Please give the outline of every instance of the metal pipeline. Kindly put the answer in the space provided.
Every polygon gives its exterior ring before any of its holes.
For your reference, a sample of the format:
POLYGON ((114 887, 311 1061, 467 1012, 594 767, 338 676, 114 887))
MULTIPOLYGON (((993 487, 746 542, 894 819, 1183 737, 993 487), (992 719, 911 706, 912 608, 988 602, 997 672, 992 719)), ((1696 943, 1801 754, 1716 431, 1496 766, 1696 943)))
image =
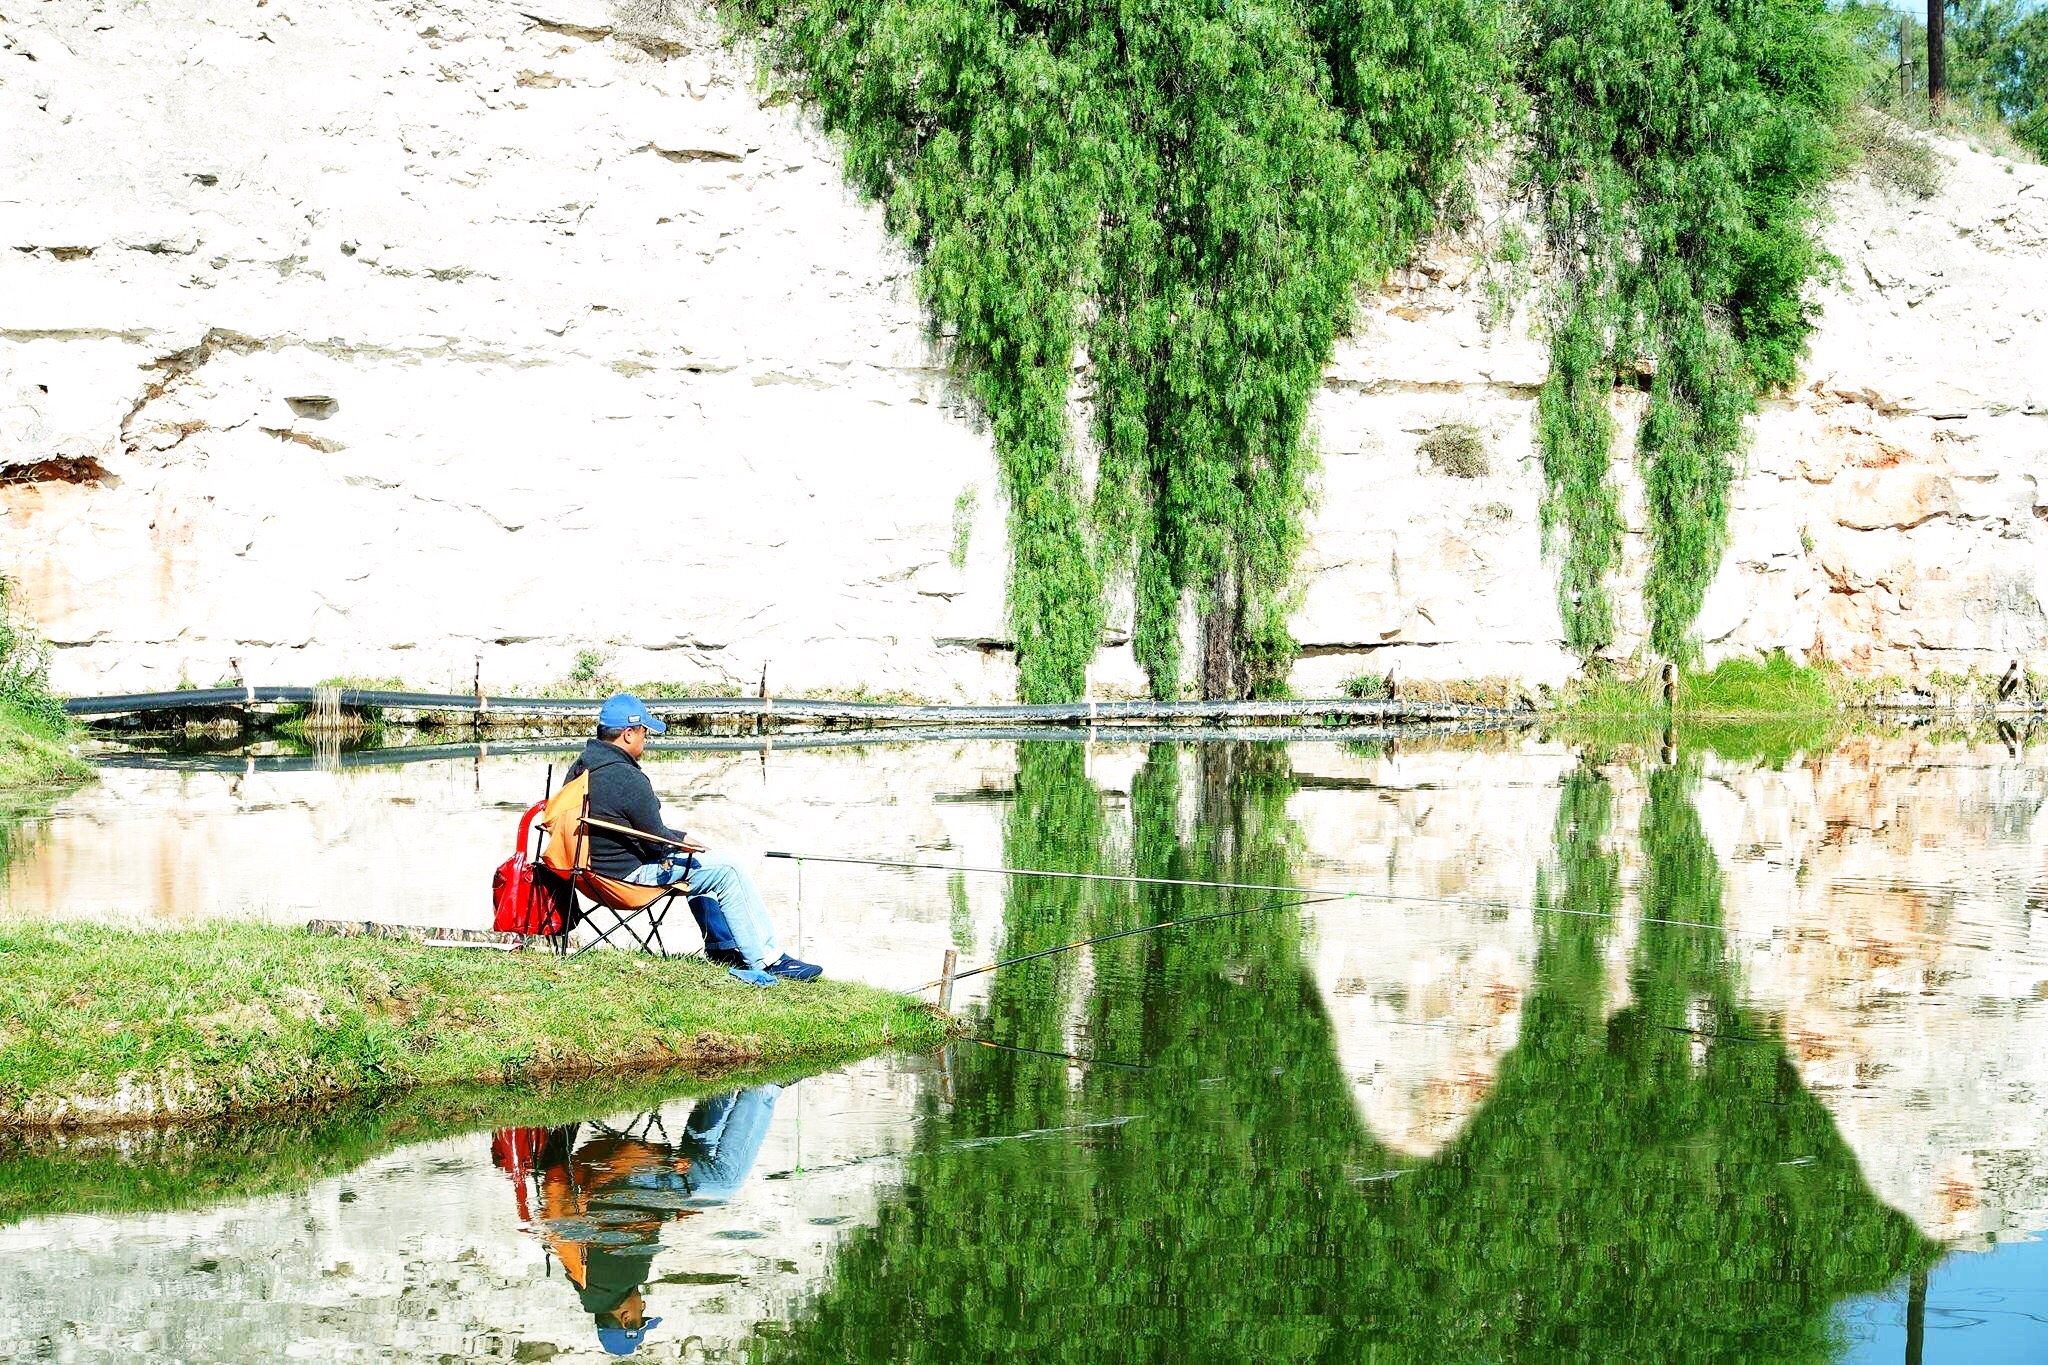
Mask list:
MULTIPOLYGON (((973 704, 951 705, 776 698, 716 697, 651 699, 654 711, 665 717, 758 717, 775 719, 955 722, 1078 722, 1091 726, 1134 721, 1264 721, 1332 717, 1387 720, 1507 722, 1532 719, 1531 711, 1480 706, 1339 698, 1310 701, 1103 701, 1050 704, 973 704)), ((238 686, 70 699, 64 704, 68 714, 81 717, 257 704, 309 704, 317 699, 321 688, 238 686)), ((338 699, 344 707, 473 712, 481 709, 515 715, 595 715, 602 699, 489 696, 480 699, 473 693, 444 694, 343 688, 338 699)))

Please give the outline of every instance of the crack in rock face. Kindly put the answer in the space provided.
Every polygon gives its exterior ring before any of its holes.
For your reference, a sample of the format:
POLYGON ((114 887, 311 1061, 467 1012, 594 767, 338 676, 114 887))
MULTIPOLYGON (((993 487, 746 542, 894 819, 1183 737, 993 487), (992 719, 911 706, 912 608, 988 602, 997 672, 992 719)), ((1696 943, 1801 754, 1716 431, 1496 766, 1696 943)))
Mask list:
POLYGON ((0 486, 13 486, 56 483, 114 488, 121 482, 96 459, 90 456, 61 456, 36 461, 7 463, 0 463, 0 486))
POLYGON ((686 146, 666 147, 657 142, 651 142, 640 150, 649 151, 666 160, 676 163, 707 162, 722 163, 739 163, 745 160, 744 151, 728 146, 686 146))
POLYGON ((284 442, 302 445, 322 453, 337 453, 346 448, 342 443, 288 428, 266 427, 257 428, 262 432, 284 442))

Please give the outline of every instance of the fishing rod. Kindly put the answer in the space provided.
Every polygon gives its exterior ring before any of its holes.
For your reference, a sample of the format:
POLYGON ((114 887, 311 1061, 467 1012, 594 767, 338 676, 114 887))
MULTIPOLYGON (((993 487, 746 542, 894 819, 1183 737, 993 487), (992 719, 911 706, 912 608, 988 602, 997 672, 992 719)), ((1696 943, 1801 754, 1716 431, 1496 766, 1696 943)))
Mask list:
MULTIPOLYGON (((1183 887, 1214 890, 1240 890, 1313 895, 1317 901, 1346 899, 1395 904, 1414 903, 1508 910, 1620 920, 1618 913, 1475 897, 1436 897, 1409 893, 1379 892, 1320 887, 1299 887, 1146 876, 936 863, 769 851, 763 857, 796 861, 842 864, 905 870, 925 870, 1007 876, 1183 887)), ((1712 922, 1639 915, 1635 923, 1714 930, 1728 934, 1726 926, 1712 922)), ((1733 937, 1769 938, 1765 935, 1729 934, 1733 937)))
MULTIPOLYGON (((1261 905, 1132 927, 1040 950, 954 973, 950 979, 954 982, 1019 964, 1134 935, 1240 917, 1275 908, 1293 908, 1337 898, 1330 896, 1318 896, 1291 902, 1270 901, 1261 905)), ((914 988, 913 994, 945 985, 947 978, 942 978, 914 988)))
MULTIPOLYGON (((1194 888, 1275 892, 1286 894, 1309 893, 1330 898, 1352 897, 1382 899, 1431 899, 1327 888, 1299 887, 1143 876, 1132 874, 1110 874, 920 862, 769 851, 763 857, 798 861, 844 864, 911 870, 925 870, 1088 881, 1165 885, 1194 888)), ((1490 904, 1486 902, 1459 902, 1478 904, 1490 904)))

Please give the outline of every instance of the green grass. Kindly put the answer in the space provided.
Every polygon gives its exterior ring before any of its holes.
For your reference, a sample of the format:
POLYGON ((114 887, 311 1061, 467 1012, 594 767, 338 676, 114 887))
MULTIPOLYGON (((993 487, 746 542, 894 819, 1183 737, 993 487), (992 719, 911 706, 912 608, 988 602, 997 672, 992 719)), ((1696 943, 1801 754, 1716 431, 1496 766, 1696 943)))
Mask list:
POLYGON ((1855 152, 1858 161, 1870 177, 1880 185, 1924 200, 1934 197, 1940 190, 1947 163, 1928 141, 1892 115, 1865 106, 1852 111, 1844 126, 1844 138, 1855 152))
POLYGON ((978 508, 979 494, 977 485, 966 485, 956 498, 953 511, 953 541, 948 561, 956 571, 964 569, 970 545, 974 518, 978 508))
POLYGON ((886 1047, 927 1048, 944 1041, 946 1021, 913 999, 844 981, 745 988, 708 964, 605 951, 563 961, 545 954, 451 949, 365 938, 332 938, 276 926, 224 925, 189 931, 141 932, 84 924, 0 926, 0 1127, 202 1118, 286 1109, 371 1091, 667 1069, 707 1071, 864 1055, 886 1047))
POLYGON ((186 1209, 302 1189, 312 1182, 345 1173, 397 1147, 497 1128, 558 1125, 600 1114, 652 1109, 680 1097, 763 1080, 792 1080, 810 1069, 778 1068, 725 1075, 714 1082, 668 1074, 510 1086, 448 1085, 391 1095, 357 1097, 286 1118, 245 1119, 122 1131, 97 1137, 29 1130, 0 1131, 0 1228, 33 1217, 72 1214, 121 1215, 186 1209))
MULTIPOLYGON (((1680 716, 1820 714, 1837 711, 1840 703, 1835 678, 1829 670, 1796 664, 1780 652, 1762 660, 1732 658, 1705 672, 1681 671, 1677 685, 1675 711, 1680 716)), ((1661 680, 1654 674, 1634 678, 1608 674, 1586 676, 1568 687, 1561 709, 1567 716, 1664 716, 1668 710, 1661 680)))
POLYGON ((1346 679, 1341 687, 1344 697, 1361 700, 1386 700, 1393 694, 1386 674, 1368 672, 1354 675, 1346 679))
POLYGON ((1776 653, 1763 660, 1737 658, 1725 660, 1711 671, 1681 676, 1679 687, 1680 708, 1698 711, 1783 714, 1828 712, 1837 708, 1834 683, 1827 670, 1794 664, 1785 654, 1776 653))
POLYGON ((1451 422, 1436 427, 1420 443, 1419 450, 1430 462, 1437 472, 1447 476, 1468 479, 1481 478, 1490 473, 1490 460, 1484 434, 1474 425, 1464 422, 1451 422))
POLYGON ((67 745, 68 736, 63 727, 0 700, 0 789, 52 786, 91 779, 92 767, 72 754, 67 745))
POLYGON ((630 684, 622 689, 644 700, 673 700, 733 698, 749 695, 740 684, 722 681, 665 682, 657 681, 630 684))
MULTIPOLYGON (((262 727, 272 733, 310 744, 323 740, 344 739, 354 742, 373 741, 381 736, 384 725, 384 709, 370 706, 350 706, 342 709, 332 724, 323 722, 316 704, 288 704, 278 708, 262 727)), ((322 679, 315 687, 358 691, 403 690, 398 678, 357 675, 339 675, 322 679)))
POLYGON ((1661 679, 1654 675, 1634 679, 1612 675, 1583 677, 1568 688, 1558 712, 1560 732, 1571 741, 1601 748, 1662 746, 1667 728, 1679 750, 1706 750, 1732 761, 1780 763, 1797 753, 1831 747, 1854 722, 1842 710, 1842 684, 1829 669, 1797 665, 1780 652, 1762 660, 1729 658, 1706 672, 1680 672, 1674 707, 1665 703, 1661 679))

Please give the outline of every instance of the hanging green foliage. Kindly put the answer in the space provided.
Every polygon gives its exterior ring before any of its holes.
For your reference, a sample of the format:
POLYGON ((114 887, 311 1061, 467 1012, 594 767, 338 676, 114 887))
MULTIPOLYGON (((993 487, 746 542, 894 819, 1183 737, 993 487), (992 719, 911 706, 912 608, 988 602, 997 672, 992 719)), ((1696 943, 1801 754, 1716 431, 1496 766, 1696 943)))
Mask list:
POLYGON ((1128 579, 1136 600, 1134 645, 1157 696, 1179 694, 1181 613, 1192 605, 1205 620, 1202 686, 1209 696, 1278 691, 1295 652, 1284 623, 1314 465, 1303 421, 1355 289, 1405 259, 1482 131, 1505 78, 1507 6, 1487 0, 838 0, 733 0, 727 14, 769 35, 771 54, 842 142, 851 182, 884 204, 889 225, 918 256, 920 295, 992 429, 1010 518, 1009 616, 1019 650, 1020 693, 1028 702, 1078 696, 1102 631, 1105 590, 1128 579), (1084 352, 1092 365, 1092 436, 1100 461, 1091 498, 1067 410, 1074 360, 1084 352))
POLYGON ((9 579, 0 575, 0 708, 9 708, 42 725, 60 730, 68 724, 62 701, 52 693, 49 682, 50 647, 22 612, 18 617, 14 605, 15 590, 9 579))
POLYGON ((1540 197, 1557 266, 1551 368, 1539 403, 1539 439, 1548 490, 1543 523, 1561 562, 1560 601, 1569 646, 1589 656, 1614 639, 1614 610, 1604 582, 1620 556, 1622 525, 1607 465, 1613 429, 1607 405, 1617 377, 1644 385, 1650 398, 1637 443, 1647 503, 1650 561, 1644 592, 1653 649, 1680 658, 1725 544, 1728 486, 1760 393, 1792 382, 1813 316, 1805 290, 1826 258, 1810 232, 1825 182, 1840 161, 1834 126, 1849 106, 1857 71, 1838 19, 1821 0, 1530 0, 1525 76, 1532 112, 1526 166, 1540 197))

